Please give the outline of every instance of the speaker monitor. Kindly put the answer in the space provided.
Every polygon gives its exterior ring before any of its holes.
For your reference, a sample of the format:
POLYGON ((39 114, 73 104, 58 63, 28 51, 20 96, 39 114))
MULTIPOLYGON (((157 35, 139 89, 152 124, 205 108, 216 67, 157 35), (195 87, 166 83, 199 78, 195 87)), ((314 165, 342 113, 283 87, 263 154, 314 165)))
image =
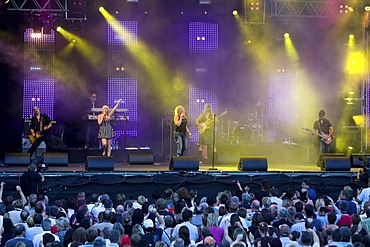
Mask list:
POLYGON ((239 171, 267 171, 268 167, 268 165, 267 158, 262 156, 243 156, 245 157, 241 157, 239 161, 238 168, 239 171))
POLYGON ((174 171, 198 171, 199 169, 199 162, 197 157, 195 156, 180 156, 182 157, 173 156, 171 159, 169 167, 169 170, 174 171))
POLYGON ((370 155, 368 154, 351 154, 350 159, 352 169, 353 168, 364 168, 364 166, 368 166, 369 164, 370 159, 370 155))
POLYGON ((350 171, 351 167, 351 165, 349 157, 341 156, 336 157, 332 157, 328 156, 323 158, 323 164, 321 170, 326 171, 350 171))
POLYGON ((68 153, 44 153, 43 155, 44 159, 44 163, 48 165, 53 165, 68 166, 68 153))
POLYGON ((110 171, 113 171, 114 169, 114 162, 113 157, 101 156, 88 156, 87 159, 85 169, 88 170, 110 171))
POLYGON ((153 164, 154 160, 154 155, 152 151, 133 151, 128 153, 128 162, 130 165, 143 164, 153 164))
POLYGON ((28 153, 5 153, 5 161, 4 159, 5 165, 23 165, 28 166, 30 163, 30 154, 28 153))

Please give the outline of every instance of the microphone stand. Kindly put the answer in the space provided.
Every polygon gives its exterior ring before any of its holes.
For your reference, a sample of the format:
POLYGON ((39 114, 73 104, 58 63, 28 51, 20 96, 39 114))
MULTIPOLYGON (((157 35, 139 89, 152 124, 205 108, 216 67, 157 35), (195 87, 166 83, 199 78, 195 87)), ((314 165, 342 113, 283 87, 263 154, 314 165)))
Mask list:
POLYGON ((211 170, 216 170, 218 169, 214 167, 214 163, 215 151, 215 127, 216 121, 215 117, 216 119, 216 114, 214 114, 213 119, 213 132, 212 134, 213 138, 212 142, 213 140, 212 145, 212 167, 208 169, 211 170))

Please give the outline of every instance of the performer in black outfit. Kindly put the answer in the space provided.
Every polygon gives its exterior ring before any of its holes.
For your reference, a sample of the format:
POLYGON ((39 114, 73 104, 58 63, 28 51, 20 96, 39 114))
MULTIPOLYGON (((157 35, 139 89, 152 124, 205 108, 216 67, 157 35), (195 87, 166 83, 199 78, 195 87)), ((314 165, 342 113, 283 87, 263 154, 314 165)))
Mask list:
MULTIPOLYGON (((97 148, 98 146, 98 139, 96 135, 98 131, 98 126, 95 121, 90 121, 86 119, 87 120, 85 124, 86 133, 85 142, 85 149, 90 148, 97 148)), ((90 97, 90 101, 88 107, 86 111, 87 114, 96 115, 99 113, 92 111, 92 108, 97 108, 97 94, 95 93, 91 93, 90 97)))
POLYGON ((313 135, 318 135, 318 137, 319 156, 322 154, 326 154, 330 152, 330 147, 331 141, 332 143, 334 129, 331 123, 328 119, 324 118, 325 114, 325 110, 320 110, 319 113, 319 119, 314 122, 314 124, 312 132, 313 135))
POLYGON ((38 186, 40 182, 44 182, 44 178, 43 174, 37 171, 37 169, 36 165, 32 163, 28 167, 27 171, 22 174, 20 178, 20 186, 22 189, 22 191, 26 197, 27 197, 32 194, 38 194, 38 186))
POLYGON ((174 131, 175 139, 177 146, 177 156, 183 156, 186 149, 187 149, 187 145, 188 137, 192 137, 192 135, 187 125, 188 123, 184 107, 181 105, 177 105, 174 111, 174 119, 175 129, 174 131))
POLYGON ((29 152, 31 157, 42 142, 45 142, 46 147, 46 151, 50 152, 51 150, 52 152, 52 145, 50 135, 50 129, 55 122, 50 120, 49 116, 46 114, 41 114, 39 107, 35 106, 33 109, 34 115, 31 120, 30 131, 31 132, 30 139, 32 143, 32 145, 28 151, 29 152))

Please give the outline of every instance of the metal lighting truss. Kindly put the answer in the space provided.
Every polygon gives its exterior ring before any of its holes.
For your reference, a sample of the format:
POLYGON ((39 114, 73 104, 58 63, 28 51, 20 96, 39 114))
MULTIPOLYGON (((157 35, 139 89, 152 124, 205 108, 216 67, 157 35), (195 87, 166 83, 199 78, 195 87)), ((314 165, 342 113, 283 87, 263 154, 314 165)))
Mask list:
POLYGON ((10 0, 9 4, 7 8, 8 11, 14 11, 35 12, 41 12, 45 11, 54 12, 62 12, 64 13, 68 11, 67 2, 66 0, 46 0, 48 1, 42 0, 10 0))
POLYGON ((273 0, 269 3, 271 3, 271 16, 276 17, 319 17, 323 18, 334 17, 338 12, 338 2, 332 1, 320 0, 322 1, 313 1, 291 0, 273 0))

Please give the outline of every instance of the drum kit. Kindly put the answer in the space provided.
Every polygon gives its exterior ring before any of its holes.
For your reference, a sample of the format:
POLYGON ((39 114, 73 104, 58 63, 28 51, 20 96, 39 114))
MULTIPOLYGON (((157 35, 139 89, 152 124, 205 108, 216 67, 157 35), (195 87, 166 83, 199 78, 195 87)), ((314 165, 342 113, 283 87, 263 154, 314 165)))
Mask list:
POLYGON ((232 121, 231 124, 231 128, 232 132, 231 137, 230 144, 245 144, 253 142, 259 142, 266 141, 263 139, 265 139, 263 135, 263 118, 256 113, 257 114, 248 113, 245 118, 245 121, 241 122, 237 121, 232 121))

